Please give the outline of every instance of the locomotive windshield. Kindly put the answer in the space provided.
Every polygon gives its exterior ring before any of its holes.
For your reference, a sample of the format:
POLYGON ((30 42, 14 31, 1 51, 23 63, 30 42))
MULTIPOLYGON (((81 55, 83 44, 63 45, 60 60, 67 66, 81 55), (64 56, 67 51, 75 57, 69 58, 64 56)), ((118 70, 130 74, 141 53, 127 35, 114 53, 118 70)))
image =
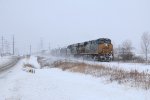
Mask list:
POLYGON ((105 39, 104 42, 105 43, 111 44, 111 40, 109 39, 105 39))
POLYGON ((99 44, 108 43, 106 44, 111 44, 111 40, 109 39, 98 39, 96 42, 99 44))

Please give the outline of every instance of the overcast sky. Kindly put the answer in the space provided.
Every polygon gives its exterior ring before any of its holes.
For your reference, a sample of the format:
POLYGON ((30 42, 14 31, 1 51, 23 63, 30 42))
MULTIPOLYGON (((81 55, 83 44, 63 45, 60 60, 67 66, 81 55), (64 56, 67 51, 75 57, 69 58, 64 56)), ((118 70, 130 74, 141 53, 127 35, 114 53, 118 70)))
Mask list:
POLYGON ((4 35, 3 36, 11 38, 13 33, 15 35, 16 43, 18 49, 22 52, 27 53, 30 45, 31 44, 35 51, 40 48, 38 46, 42 38, 45 48, 48 48, 48 43, 50 43, 52 48, 60 46, 61 47, 74 43, 79 42, 105 37, 112 39, 113 43, 116 45, 120 44, 124 40, 128 39, 133 42, 133 46, 140 51, 140 38, 142 33, 146 31, 150 32, 150 0, 0 0, 0 36, 4 35))

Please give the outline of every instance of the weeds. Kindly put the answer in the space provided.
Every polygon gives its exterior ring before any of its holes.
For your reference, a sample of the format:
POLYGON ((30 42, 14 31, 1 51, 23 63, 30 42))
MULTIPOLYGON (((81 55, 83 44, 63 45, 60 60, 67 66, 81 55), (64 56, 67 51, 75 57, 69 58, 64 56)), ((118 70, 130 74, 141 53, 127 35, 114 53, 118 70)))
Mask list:
POLYGON ((42 68, 44 68, 46 66, 51 66, 51 62, 50 64, 49 62, 45 61, 44 57, 37 57, 37 60, 41 67, 42 68))
POLYGON ((136 87, 146 89, 146 90, 150 89, 150 74, 149 74, 145 72, 139 72, 136 70, 126 71, 122 69, 116 68, 118 67, 112 67, 114 68, 107 66, 91 64, 87 64, 82 62, 73 62, 60 60, 58 61, 54 61, 56 62, 52 63, 52 66, 56 67, 54 68, 59 68, 63 70, 64 71, 78 72, 80 73, 89 74, 96 77, 108 77, 108 81, 113 82, 115 81, 119 83, 117 84, 128 84, 132 87, 136 87))

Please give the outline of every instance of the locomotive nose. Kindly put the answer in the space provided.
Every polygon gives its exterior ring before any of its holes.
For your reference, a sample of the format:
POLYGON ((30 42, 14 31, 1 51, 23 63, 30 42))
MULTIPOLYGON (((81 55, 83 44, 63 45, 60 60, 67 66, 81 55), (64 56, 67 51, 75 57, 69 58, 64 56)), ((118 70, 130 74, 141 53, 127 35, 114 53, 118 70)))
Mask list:
POLYGON ((109 44, 105 43, 105 47, 108 47, 108 45, 109 44))
POLYGON ((105 49, 108 49, 109 48, 109 44, 105 43, 104 46, 105 49))
POLYGON ((105 43, 104 45, 103 43, 102 52, 105 54, 109 54, 111 51, 111 45, 107 43, 105 43))

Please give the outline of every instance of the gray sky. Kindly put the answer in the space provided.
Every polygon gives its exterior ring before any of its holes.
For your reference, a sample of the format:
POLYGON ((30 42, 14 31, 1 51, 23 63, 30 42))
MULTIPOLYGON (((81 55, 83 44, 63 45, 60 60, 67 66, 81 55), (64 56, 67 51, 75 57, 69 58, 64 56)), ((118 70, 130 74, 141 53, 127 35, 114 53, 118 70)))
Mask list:
POLYGON ((58 46, 62 47, 66 45, 78 42, 83 42, 83 41, 95 39, 103 37, 107 37, 111 39, 117 45, 124 40, 129 39, 132 41, 134 47, 140 51, 140 38, 142 33, 146 31, 150 31, 150 0, 0 0, 0 36, 2 35, 6 36, 10 38, 14 33, 16 40, 17 48, 22 52, 27 53, 30 43, 35 50, 39 49, 39 43, 42 38, 45 48, 48 48, 48 44, 50 41, 51 47, 58 47, 58 46))

